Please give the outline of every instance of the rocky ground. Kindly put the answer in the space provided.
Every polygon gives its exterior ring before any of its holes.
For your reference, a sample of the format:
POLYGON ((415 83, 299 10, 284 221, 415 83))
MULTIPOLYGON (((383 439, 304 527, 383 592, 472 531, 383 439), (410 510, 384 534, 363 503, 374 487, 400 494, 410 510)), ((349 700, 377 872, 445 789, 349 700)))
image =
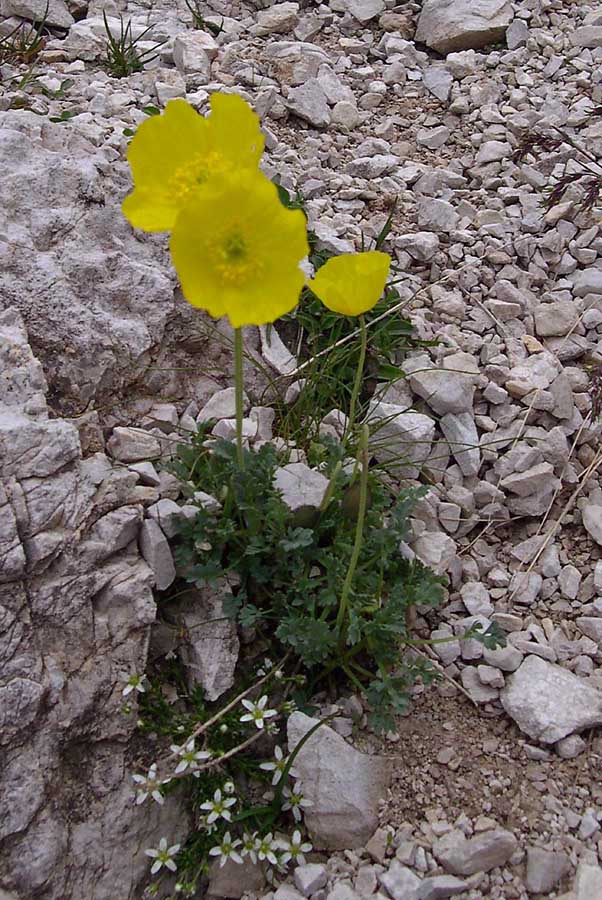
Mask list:
MULTIPOLYGON (((146 116, 142 109, 184 96, 202 111, 214 90, 235 90, 260 112, 267 140, 266 171, 306 197, 311 226, 328 249, 346 251, 379 232, 396 198, 390 247, 401 272, 398 290, 419 335, 439 344, 406 360, 407 382, 390 389, 379 413, 395 417, 388 436, 407 457, 401 474, 432 485, 414 516, 408 550, 451 579, 445 608, 416 621, 419 636, 461 635, 474 621, 496 622, 509 636, 506 649, 491 651, 471 640, 446 642, 426 651, 445 676, 435 688, 417 692, 411 711, 383 741, 353 727, 353 710, 342 708, 339 728, 361 748, 391 759, 392 779, 372 834, 354 851, 317 856, 265 900, 316 900, 563 897, 567 900, 602 898, 602 789, 600 782, 602 703, 602 461, 592 366, 602 363, 602 231, 599 211, 582 212, 578 184, 549 210, 541 204, 549 178, 577 171, 578 146, 602 156, 602 120, 589 112, 602 104, 602 16, 594 4, 552 0, 396 3, 392 0, 331 0, 330 4, 209 1, 203 8, 208 21, 223 26, 218 37, 194 29, 184 4, 49 0, 47 41, 33 69, 7 61, 0 64, 0 474, 0 544, 2 780, 7 806, 0 818, 4 898, 138 898, 147 865, 135 852, 160 835, 186 832, 175 806, 144 816, 131 807, 127 750, 133 729, 119 712, 124 678, 145 666, 154 607, 151 587, 164 590, 176 576, 169 542, 182 511, 178 483, 157 464, 196 422, 216 414, 226 432, 234 409, 228 384, 229 352, 191 314, 176 289, 162 237, 134 234, 118 211, 129 184, 125 156, 129 134, 146 116), (104 11, 115 29, 123 13, 146 48, 165 41, 144 71, 117 80, 104 67, 104 11), (547 151, 512 161, 523 134, 533 128, 564 140, 547 151)), ((42 0, 1 0, 0 35, 42 15, 42 0)), ((269 409, 251 407, 246 428, 252 441, 271 437, 269 409)), ((249 352, 261 353, 261 336, 249 329, 249 352)))

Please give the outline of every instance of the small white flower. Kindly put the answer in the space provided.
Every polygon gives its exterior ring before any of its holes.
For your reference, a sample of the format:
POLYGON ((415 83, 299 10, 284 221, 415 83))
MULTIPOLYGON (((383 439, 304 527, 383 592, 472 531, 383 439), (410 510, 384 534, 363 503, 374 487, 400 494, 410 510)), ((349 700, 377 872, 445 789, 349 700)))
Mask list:
POLYGON ((208 811, 207 820, 208 825, 211 825, 220 818, 220 817, 229 822, 231 821, 231 813, 228 809, 238 801, 233 797, 223 799, 221 790, 217 789, 214 794, 213 800, 207 801, 201 804, 200 809, 208 811))
POLYGON ((140 786, 136 795, 136 804, 140 804, 144 802, 149 795, 159 804, 163 806, 164 798, 160 789, 161 785, 168 782, 164 780, 157 779, 157 764, 155 762, 150 766, 147 777, 136 773, 132 776, 133 780, 140 786))
POLYGON ((229 831, 223 835, 221 844, 210 849, 209 856, 220 856, 220 867, 224 866, 228 859, 230 859, 239 864, 243 862, 241 855, 235 850, 241 843, 240 839, 233 842, 229 831))
POLYGON ((279 850, 278 842, 273 839, 272 833, 268 833, 268 834, 258 839, 256 848, 257 856, 260 861, 266 860, 273 865, 278 865, 278 859, 275 852, 279 850))
POLYGON ((266 709, 268 699, 267 695, 263 695, 257 703, 251 701, 246 699, 242 699, 242 705, 249 711, 239 719, 242 722, 253 722, 259 730, 264 728, 265 720, 277 715, 277 710, 273 709, 266 709))
POLYGON ((169 748, 173 753, 180 756, 180 760, 175 770, 176 775, 185 771, 189 767, 193 773, 198 767, 199 763, 210 759, 212 755, 210 751, 196 751, 194 739, 191 738, 187 743, 181 746, 173 745, 169 748))
POLYGON ((313 805, 312 802, 304 798, 301 789, 301 782, 296 782, 292 792, 289 788, 285 787, 283 791, 283 795, 286 799, 282 806, 283 810, 291 810, 296 822, 302 819, 302 809, 313 805))
POLYGON ((224 783, 223 788, 224 793, 231 795, 235 793, 235 786, 233 782, 232 781, 228 781, 224 783))
POLYGON ((213 834, 217 830, 217 826, 215 823, 209 824, 206 816, 202 816, 199 818, 198 825, 199 829, 206 831, 209 835, 213 834))
POLYGON ((154 859, 151 869, 151 874, 154 875, 164 866, 168 869, 173 872, 177 871, 177 866, 173 858, 179 852, 180 844, 176 844, 168 847, 166 838, 161 838, 157 849, 151 848, 144 851, 146 855, 154 859))
POLYGON ((146 690, 146 675, 133 675, 129 679, 121 694, 125 697, 134 691, 138 693, 144 693, 146 690))
POLYGON ((311 843, 307 842, 303 842, 300 831, 297 829, 288 843, 283 843, 284 853, 281 858, 282 864, 286 864, 291 861, 296 864, 305 864, 305 853, 309 853, 312 849, 311 843))
POLYGON ((243 834, 243 838, 241 854, 243 857, 248 855, 253 863, 257 865, 257 852, 260 841, 257 837, 257 831, 252 834, 245 832, 243 834))
MULTIPOLYGON (((260 764, 259 768, 265 771, 273 771, 272 786, 277 785, 284 773, 289 757, 285 757, 280 746, 276 745, 274 751, 274 760, 260 764)), ((294 776, 295 773, 294 768, 290 770, 290 774, 294 776)))

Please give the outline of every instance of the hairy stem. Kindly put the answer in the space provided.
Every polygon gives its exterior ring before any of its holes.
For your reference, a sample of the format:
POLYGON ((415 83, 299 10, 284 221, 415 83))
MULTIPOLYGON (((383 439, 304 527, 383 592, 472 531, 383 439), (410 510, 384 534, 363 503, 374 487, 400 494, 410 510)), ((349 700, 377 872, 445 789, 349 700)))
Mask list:
POLYGON ((361 387, 363 376, 367 345, 367 330, 364 315, 359 315, 360 333, 360 353, 350 402, 349 415, 346 428, 343 437, 343 444, 352 433, 355 422, 357 407, 357 403, 361 387))
POLYGON ((237 327, 234 331, 234 350, 235 372, 235 393, 236 415, 236 435, 237 457, 239 466, 242 467, 244 463, 243 446, 243 348, 242 329, 237 327))
POLYGON ((343 640, 343 629, 348 607, 351 587, 357 566, 363 541, 363 527, 367 505, 368 483, 368 450, 369 428, 365 423, 361 430, 358 458, 361 458, 362 469, 360 481, 360 492, 359 507, 356 526, 354 545, 346 577, 343 586, 336 623, 336 627, 339 632, 341 644, 343 640))

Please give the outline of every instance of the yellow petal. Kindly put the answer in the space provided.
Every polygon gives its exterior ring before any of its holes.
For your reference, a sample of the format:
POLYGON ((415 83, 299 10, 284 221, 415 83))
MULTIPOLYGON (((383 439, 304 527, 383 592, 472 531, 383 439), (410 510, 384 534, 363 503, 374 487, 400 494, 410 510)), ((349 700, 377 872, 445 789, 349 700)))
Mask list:
POLYGON ((276 187, 256 168, 208 181, 205 188, 194 196, 178 215, 170 241, 171 254, 185 297, 191 305, 207 310, 215 318, 226 314, 234 327, 271 322, 293 308, 297 302, 305 280, 298 263, 309 253, 305 217, 300 210, 286 210, 280 202, 276 187))
POLYGON ((262 154, 265 140, 261 133, 259 117, 243 99, 234 94, 213 93, 210 100, 211 112, 207 120, 213 149, 230 160, 231 164, 242 167, 257 167, 262 154))
POLYGON ((363 313, 374 307, 383 293, 390 268, 390 256, 379 251, 368 251, 363 253, 353 254, 345 254, 329 259, 318 271, 308 285, 314 294, 331 310, 349 316, 355 316, 363 313))
POLYGON ((164 113, 158 116, 152 116, 140 125, 128 148, 128 157, 134 181, 134 190, 125 200, 122 206, 123 213, 133 226, 149 231, 163 231, 172 228, 182 203, 174 184, 179 172, 186 169, 199 154, 206 153, 208 148, 207 121, 197 113, 186 101, 177 99, 168 102, 164 113))

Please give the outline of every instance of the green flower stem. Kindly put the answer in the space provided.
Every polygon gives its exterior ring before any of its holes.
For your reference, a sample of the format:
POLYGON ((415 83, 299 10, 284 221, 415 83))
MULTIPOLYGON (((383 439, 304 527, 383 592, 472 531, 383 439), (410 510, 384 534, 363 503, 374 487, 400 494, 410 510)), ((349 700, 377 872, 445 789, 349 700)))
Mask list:
POLYGON ((459 639, 463 640, 471 636, 467 633, 459 636, 457 635, 451 635, 445 638, 431 639, 412 639, 404 637, 403 640, 404 645, 415 647, 422 646, 430 646, 459 640, 459 639))
POLYGON ((362 469, 360 481, 360 494, 358 515, 357 519, 354 545, 349 566, 342 591, 336 623, 336 627, 340 635, 341 643, 343 638, 343 628, 348 606, 351 587, 359 559, 363 538, 363 527, 367 505, 368 483, 368 450, 369 428, 365 423, 361 430, 358 456, 362 462, 362 469))
POLYGON ((359 675, 371 680, 375 678, 375 673, 371 672, 356 662, 354 661, 349 664, 355 671, 359 675))
POLYGON ((320 512, 324 512, 327 508, 332 498, 336 486, 336 482, 342 469, 342 462, 340 459, 336 464, 332 474, 326 491, 320 505, 320 512))
POLYGON ((243 446, 243 348, 242 329, 237 327, 234 331, 234 350, 235 372, 235 393, 236 415, 236 434, 237 456, 239 466, 242 467, 244 463, 243 446))
POLYGON ((309 691, 311 695, 317 684, 332 673, 336 669, 348 663, 356 655, 364 650, 367 645, 367 640, 364 639, 354 646, 346 653, 342 654, 324 668, 309 684, 309 691))
POLYGON ((367 345, 367 330, 364 315, 359 315, 360 331, 360 352, 350 404, 348 421, 343 438, 343 444, 352 433, 355 422, 357 407, 357 403, 361 387, 363 376, 367 345))
POLYGON ((343 670, 347 676, 359 691, 362 694, 364 691, 364 686, 359 680, 354 673, 350 667, 344 665, 343 670))

